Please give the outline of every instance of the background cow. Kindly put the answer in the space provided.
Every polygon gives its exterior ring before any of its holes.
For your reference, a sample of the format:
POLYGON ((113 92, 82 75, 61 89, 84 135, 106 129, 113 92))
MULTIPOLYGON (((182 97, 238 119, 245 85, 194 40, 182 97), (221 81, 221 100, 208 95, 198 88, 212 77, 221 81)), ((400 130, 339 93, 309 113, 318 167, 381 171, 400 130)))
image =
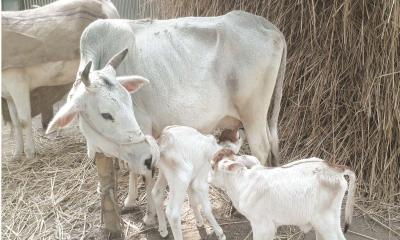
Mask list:
POLYGON ((43 7, 22 11, 2 12, 2 97, 6 99, 15 131, 16 148, 12 158, 20 159, 24 150, 27 158, 34 158, 35 150, 31 126, 31 116, 30 91, 42 86, 54 86, 72 83, 79 63, 79 41, 81 33, 88 24, 99 18, 119 18, 118 12, 109 0, 61 0, 43 7), (24 148, 23 132, 26 136, 25 149, 24 148))

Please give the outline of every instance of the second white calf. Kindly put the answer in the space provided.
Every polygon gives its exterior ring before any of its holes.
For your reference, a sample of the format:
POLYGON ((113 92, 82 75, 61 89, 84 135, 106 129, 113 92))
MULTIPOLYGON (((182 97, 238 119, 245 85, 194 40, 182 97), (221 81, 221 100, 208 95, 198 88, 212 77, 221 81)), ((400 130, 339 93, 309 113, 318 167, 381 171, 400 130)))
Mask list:
POLYGON ((266 168, 258 164, 256 158, 249 156, 236 156, 233 151, 220 150, 215 156, 212 165, 212 184, 225 190, 236 208, 240 212, 250 221, 254 240, 273 240, 277 227, 283 225, 295 225, 305 232, 314 227, 318 240, 344 240, 345 238, 340 227, 340 217, 342 201, 348 185, 343 175, 350 177, 345 213, 345 232, 351 221, 355 187, 355 173, 343 166, 332 165, 323 160, 316 158, 305 159, 292 162, 283 166, 274 168, 266 168))

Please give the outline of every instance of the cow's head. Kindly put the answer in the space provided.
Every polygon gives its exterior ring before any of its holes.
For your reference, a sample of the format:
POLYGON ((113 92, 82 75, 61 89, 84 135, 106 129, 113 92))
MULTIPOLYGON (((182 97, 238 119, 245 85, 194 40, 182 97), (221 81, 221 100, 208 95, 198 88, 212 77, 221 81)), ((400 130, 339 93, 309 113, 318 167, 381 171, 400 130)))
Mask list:
POLYGON ((143 86, 150 82, 146 79, 137 75, 125 76, 116 76, 116 70, 126 55, 128 50, 126 49, 111 58, 103 69, 91 71, 92 62, 88 62, 77 81, 81 83, 76 84, 72 95, 70 95, 68 101, 62 106, 49 125, 47 132, 48 134, 58 128, 66 127, 75 117, 79 116, 79 120, 80 128, 87 141, 88 151, 88 155, 92 158, 96 152, 101 152, 109 156, 116 157, 128 162, 129 166, 142 173, 152 168, 159 156, 157 156, 157 146, 150 136, 145 136, 137 123, 133 109, 130 93, 136 92, 143 86))

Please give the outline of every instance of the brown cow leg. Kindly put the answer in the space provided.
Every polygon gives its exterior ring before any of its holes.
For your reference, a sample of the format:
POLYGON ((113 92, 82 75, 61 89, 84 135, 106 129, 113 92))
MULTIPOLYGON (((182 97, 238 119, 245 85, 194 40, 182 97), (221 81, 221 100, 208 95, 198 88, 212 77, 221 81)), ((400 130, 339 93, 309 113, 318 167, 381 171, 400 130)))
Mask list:
POLYGON ((104 154, 96 153, 95 159, 99 177, 101 196, 101 219, 105 226, 105 231, 109 238, 117 238, 122 236, 121 225, 119 210, 117 203, 116 191, 117 187, 116 174, 117 169, 115 167, 114 163, 113 158, 106 157, 104 154))
POLYGON ((46 130, 48 126, 48 125, 53 117, 53 106, 52 105, 48 106, 42 106, 46 108, 41 112, 41 118, 42 126, 43 130, 46 130))

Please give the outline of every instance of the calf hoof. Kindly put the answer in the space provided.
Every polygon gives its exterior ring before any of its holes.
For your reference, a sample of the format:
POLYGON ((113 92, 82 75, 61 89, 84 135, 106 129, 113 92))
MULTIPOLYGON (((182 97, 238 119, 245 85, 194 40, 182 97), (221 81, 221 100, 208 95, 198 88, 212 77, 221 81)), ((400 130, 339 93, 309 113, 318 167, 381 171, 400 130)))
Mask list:
POLYGON ((196 223, 197 227, 203 227, 204 226, 204 222, 202 218, 201 220, 196 220, 196 223))
POLYGON ((161 229, 159 228, 158 230, 160 234, 160 235, 162 238, 166 238, 168 235, 168 230, 166 229, 161 229))
POLYGON ((101 189, 100 182, 98 182, 96 190, 98 194, 101 194, 101 189))
POLYGON ((143 219, 143 221, 145 224, 145 225, 149 226, 157 224, 156 223, 156 217, 154 216, 150 216, 146 214, 143 219))
POLYGON ((226 240, 226 238, 225 234, 221 233, 223 234, 218 236, 218 240, 226 240))
POLYGON ((128 208, 124 207, 121 209, 121 213, 120 211, 121 215, 122 215, 135 212, 137 210, 139 210, 135 207, 132 207, 128 208))
POLYGON ((131 198, 128 196, 124 201, 124 208, 128 208, 127 209, 136 207, 137 205, 136 198, 131 198))

